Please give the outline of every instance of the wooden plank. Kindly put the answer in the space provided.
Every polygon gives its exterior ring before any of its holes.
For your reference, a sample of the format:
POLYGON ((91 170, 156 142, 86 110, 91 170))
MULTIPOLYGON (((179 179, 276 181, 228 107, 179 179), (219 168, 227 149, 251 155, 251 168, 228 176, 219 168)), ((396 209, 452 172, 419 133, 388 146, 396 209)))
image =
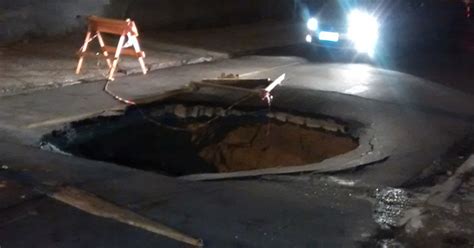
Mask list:
POLYGON ((109 218, 119 222, 140 228, 147 231, 173 239, 177 241, 198 247, 203 247, 203 241, 187 235, 179 231, 152 220, 138 214, 132 211, 102 199, 90 193, 71 186, 66 186, 46 185, 33 179, 30 175, 12 170, 8 168, 6 169, 2 167, 0 170, 0 177, 15 181, 24 185, 32 187, 38 192, 56 200, 76 208, 93 215, 105 218, 109 218))
MULTIPOLYGON (((120 54, 123 55, 135 57, 139 58, 141 57, 145 57, 145 53, 142 51, 137 52, 132 48, 123 48, 120 54)), ((113 54, 116 52, 117 48, 112 46, 104 46, 103 49, 107 52, 113 54)))
POLYGON ((133 35, 138 36, 138 33, 134 27, 135 26, 133 22, 125 20, 126 21, 104 18, 95 16, 91 16, 90 18, 89 16, 89 27, 91 31, 96 32, 100 32, 118 35, 126 34, 130 32, 133 35))
POLYGON ((176 230, 151 220, 135 213, 127 209, 122 208, 116 205, 101 199, 94 195, 73 187, 61 187, 51 195, 52 198, 91 214, 102 217, 113 219, 120 222, 146 230, 150 232, 164 236, 184 243, 198 247, 204 246, 202 240, 191 237, 176 230))

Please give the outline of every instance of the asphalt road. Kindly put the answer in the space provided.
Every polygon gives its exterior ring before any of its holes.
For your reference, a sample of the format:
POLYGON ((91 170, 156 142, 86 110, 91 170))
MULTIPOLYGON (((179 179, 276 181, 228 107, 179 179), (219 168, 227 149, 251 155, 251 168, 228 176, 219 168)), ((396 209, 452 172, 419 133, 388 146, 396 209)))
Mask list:
MULTIPOLYGON (((66 156, 10 143, 0 143, 0 161, 10 169, 21 170, 37 180, 50 184, 73 184, 106 199, 195 236, 203 238, 207 247, 356 247, 377 238, 380 232, 374 216, 377 189, 404 186, 416 182, 420 174, 426 174, 454 146, 471 134, 474 109, 471 96, 415 76, 370 65, 343 63, 336 60, 322 61, 280 56, 285 50, 268 52, 269 57, 251 56, 210 63, 160 70, 145 76, 133 76, 117 79, 110 89, 121 96, 135 100, 151 97, 179 88, 193 80, 219 76, 222 72, 239 74, 245 78, 273 78, 285 72, 288 78, 274 93, 273 108, 312 115, 326 115, 360 123, 362 136, 366 137, 373 152, 380 152, 387 155, 387 159, 335 174, 298 174, 290 176, 273 176, 205 182, 185 181, 101 162, 66 156)), ((113 221, 94 217, 35 193, 31 188, 19 186, 3 178, 2 189, 17 194, 1 195, 3 204, 0 213, 0 247, 181 247, 180 244, 113 221)), ((80 119, 112 109, 124 109, 123 105, 114 101, 102 91, 103 81, 0 99, 0 132, 3 139, 11 142, 34 145, 43 134, 62 127, 68 121, 80 119)), ((219 91, 202 91, 197 93, 202 101, 227 105, 239 97, 237 94, 219 91)), ((356 160, 365 154, 352 154, 356 160)))
POLYGON ((415 47, 400 49, 393 48, 386 51, 381 51, 372 59, 355 54, 349 51, 330 50, 305 44, 299 44, 291 46, 261 50, 257 54, 268 56, 295 56, 304 58, 311 62, 320 64, 343 63, 368 63, 375 67, 405 73, 456 89, 474 94, 474 84, 471 83, 474 79, 474 63, 472 50, 457 48, 447 48, 444 46, 437 47, 434 43, 427 47, 415 47))

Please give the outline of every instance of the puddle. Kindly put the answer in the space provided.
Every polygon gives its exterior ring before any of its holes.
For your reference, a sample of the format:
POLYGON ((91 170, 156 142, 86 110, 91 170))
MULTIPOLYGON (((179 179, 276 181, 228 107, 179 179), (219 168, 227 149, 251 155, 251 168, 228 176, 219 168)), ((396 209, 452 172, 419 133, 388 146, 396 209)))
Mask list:
POLYGON ((42 143, 43 148, 53 147, 57 151, 91 159, 105 161, 140 169, 149 170, 172 176, 179 176, 203 173, 214 173, 242 171, 278 167, 296 166, 320 162, 324 160, 350 151, 358 147, 357 139, 348 134, 348 126, 330 118, 315 118, 279 112, 269 112, 268 109, 225 110, 219 107, 196 105, 169 104, 143 108, 131 108, 122 116, 95 118, 73 123, 62 130, 58 130, 45 136, 42 143))
POLYGON ((400 221, 404 216, 404 211, 409 207, 410 203, 409 195, 406 191, 402 189, 392 188, 384 188, 382 189, 378 189, 376 193, 376 203, 374 209, 374 213, 373 217, 375 222, 384 230, 388 230, 394 227, 400 227, 400 221))

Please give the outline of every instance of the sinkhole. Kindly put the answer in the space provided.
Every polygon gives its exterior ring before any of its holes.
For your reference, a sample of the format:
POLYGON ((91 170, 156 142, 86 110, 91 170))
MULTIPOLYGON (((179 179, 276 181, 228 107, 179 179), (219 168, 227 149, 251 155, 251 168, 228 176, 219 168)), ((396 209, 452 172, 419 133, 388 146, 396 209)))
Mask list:
POLYGON ((327 117, 315 117, 296 115, 281 111, 270 111, 266 109, 226 109, 219 107, 194 104, 166 104, 158 106, 129 108, 122 116, 97 117, 72 123, 43 137, 41 147, 45 149, 54 150, 89 159, 111 162, 125 166, 152 171, 171 176, 180 176, 205 173, 221 173, 312 164, 350 151, 358 147, 358 139, 349 134, 347 124, 327 117))

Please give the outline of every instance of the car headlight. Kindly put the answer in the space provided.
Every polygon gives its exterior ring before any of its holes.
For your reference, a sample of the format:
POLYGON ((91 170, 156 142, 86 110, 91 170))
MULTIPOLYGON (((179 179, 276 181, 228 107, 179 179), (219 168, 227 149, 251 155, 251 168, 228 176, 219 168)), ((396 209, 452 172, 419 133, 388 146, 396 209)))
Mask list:
POLYGON ((349 13, 348 18, 348 36, 353 42, 357 51, 363 53, 367 53, 372 56, 379 36, 379 24, 376 18, 368 13, 360 10, 354 10, 349 13))
POLYGON ((318 20, 315 18, 310 18, 307 22, 307 28, 312 31, 316 31, 318 28, 318 20))

